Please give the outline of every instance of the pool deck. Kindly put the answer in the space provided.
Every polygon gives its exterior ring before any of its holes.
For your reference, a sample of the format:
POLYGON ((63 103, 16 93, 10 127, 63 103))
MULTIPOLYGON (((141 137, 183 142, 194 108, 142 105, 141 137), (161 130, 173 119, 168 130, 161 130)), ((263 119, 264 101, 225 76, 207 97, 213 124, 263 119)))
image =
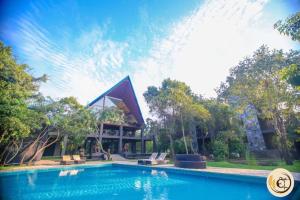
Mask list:
MULTIPOLYGON (((136 161, 104 161, 106 162, 100 161, 89 161, 84 164, 68 165, 60 165, 59 162, 55 161, 47 162, 49 161, 42 161, 36 165, 30 166, 19 166, 15 168, 11 168, 6 170, 1 170, 0 172, 26 170, 41 169, 60 168, 74 166, 85 166, 103 164, 111 164, 113 163, 125 165, 138 166, 136 161)), ((258 170, 250 169, 230 168, 209 167, 205 169, 185 169, 183 170, 199 171, 217 173, 227 174, 246 175, 252 176, 267 177, 270 172, 270 170, 258 170)), ((183 169, 175 167, 173 164, 166 164, 164 165, 153 165, 148 167, 157 168, 162 168, 179 169, 183 169)), ((296 181, 300 181, 300 173, 298 173, 292 172, 293 176, 296 181)))

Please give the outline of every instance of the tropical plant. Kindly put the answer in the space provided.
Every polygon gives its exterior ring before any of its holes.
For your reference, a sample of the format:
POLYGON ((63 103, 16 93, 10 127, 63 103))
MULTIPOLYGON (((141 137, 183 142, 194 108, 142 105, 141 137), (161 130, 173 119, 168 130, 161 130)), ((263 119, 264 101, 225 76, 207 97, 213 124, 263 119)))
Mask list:
POLYGON ((228 145, 221 140, 216 139, 216 140, 213 141, 211 145, 212 145, 212 149, 214 157, 215 160, 218 161, 222 161, 226 159, 227 157, 228 159, 228 145))
POLYGON ((289 36, 294 40, 300 41, 300 12, 298 12, 285 19, 284 21, 282 20, 277 21, 274 25, 274 29, 275 28, 282 34, 289 36))
POLYGON ((46 76, 36 78, 28 73, 29 69, 27 65, 18 63, 16 59, 12 54, 11 48, 6 46, 0 41, 0 119, 0 149, 1 153, 0 158, 1 163, 7 163, 13 160, 22 148, 24 139, 29 136, 30 136, 31 132, 37 129, 41 129, 43 123, 47 123, 46 117, 42 114, 33 110, 28 107, 28 101, 37 94, 40 82, 46 80, 46 76))
POLYGON ((291 87, 288 83, 281 79, 280 72, 284 67, 299 61, 300 57, 300 52, 296 51, 291 51, 287 53, 284 53, 280 50, 274 50, 270 51, 268 47, 262 46, 255 52, 252 57, 249 57, 240 62, 237 66, 231 69, 231 73, 227 78, 226 83, 222 83, 218 91, 218 97, 222 100, 228 103, 233 96, 236 100, 234 103, 238 111, 243 112, 247 105, 253 105, 256 109, 260 118, 271 122, 276 133, 280 139, 280 149, 287 164, 292 164, 287 145, 288 142, 286 126, 289 121, 290 117, 296 114, 297 100, 298 98, 297 91, 291 87))
MULTIPOLYGON (((152 86, 148 87, 147 91, 144 94, 145 99, 149 106, 150 112, 154 114, 161 120, 162 124, 162 129, 168 133, 169 140, 169 144, 171 152, 174 156, 175 151, 174 144, 174 139, 181 138, 183 142, 186 153, 189 153, 189 144, 186 138, 187 134, 189 133, 193 141, 192 143, 197 143, 196 126, 198 121, 205 121, 209 116, 209 112, 200 104, 195 100, 190 88, 184 83, 179 81, 169 79, 165 79, 162 83, 161 87, 159 88, 152 86), (179 132, 181 132, 181 136, 177 137, 179 132)), ((198 152, 198 147, 196 148, 190 148, 198 152)))

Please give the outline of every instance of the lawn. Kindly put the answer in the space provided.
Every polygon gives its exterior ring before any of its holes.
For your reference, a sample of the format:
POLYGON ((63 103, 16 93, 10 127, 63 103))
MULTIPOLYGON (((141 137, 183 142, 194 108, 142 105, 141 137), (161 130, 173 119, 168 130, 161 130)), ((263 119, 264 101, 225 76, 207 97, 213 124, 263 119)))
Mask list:
POLYGON ((10 165, 8 166, 0 166, 0 171, 3 170, 9 170, 13 169, 20 168, 24 167, 24 164, 23 166, 15 165, 10 165))
POLYGON ((252 165, 246 164, 231 163, 227 161, 218 161, 220 162, 214 161, 208 161, 207 164, 209 167, 213 167, 232 168, 237 168, 248 169, 267 170, 272 170, 278 168, 284 168, 292 172, 300 172, 300 160, 296 160, 298 161, 294 161, 293 165, 287 165, 282 161, 278 161, 277 164, 278 165, 270 166, 252 165))

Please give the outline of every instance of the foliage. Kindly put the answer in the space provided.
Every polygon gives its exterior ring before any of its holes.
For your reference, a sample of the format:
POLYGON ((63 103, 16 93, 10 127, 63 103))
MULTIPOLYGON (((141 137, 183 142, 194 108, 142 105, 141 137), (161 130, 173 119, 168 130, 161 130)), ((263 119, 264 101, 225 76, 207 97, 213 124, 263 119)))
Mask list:
POLYGON ((287 53, 284 53, 280 50, 274 50, 270 51, 267 46, 262 46, 255 52, 252 57, 247 58, 242 61, 235 67, 231 69, 230 76, 227 77, 226 83, 222 83, 218 91, 219 98, 226 102, 231 101, 241 113, 242 113, 247 105, 252 104, 257 109, 259 117, 264 120, 267 120, 271 122, 274 128, 276 133, 280 138, 281 151, 284 155, 286 162, 291 163, 287 147, 287 138, 286 125, 289 121, 289 118, 295 114, 294 108, 297 106, 297 91, 291 87, 287 82, 281 79, 280 72, 284 67, 297 62, 300 58, 300 52, 296 51, 291 51, 287 53))
POLYGON ((159 132, 157 132, 157 141, 158 151, 163 152, 167 152, 170 148, 170 143, 169 134, 167 129, 159 129, 159 132))
MULTIPOLYGON (((181 138, 176 140, 175 139, 174 146, 175 152, 179 154, 183 154, 186 153, 185 144, 183 138, 181 138)), ((186 142, 189 144, 190 144, 192 140, 191 137, 187 136, 186 138, 186 142)), ((188 150, 191 151, 190 149, 190 145, 188 150)))
POLYGON ((145 99, 149 106, 150 112, 156 115, 161 121, 162 126, 161 126, 168 135, 170 148, 174 155, 175 151, 173 143, 173 140, 179 139, 182 137, 186 153, 188 153, 189 145, 186 139, 187 134, 186 129, 192 137, 197 143, 196 131, 195 130, 196 122, 203 121, 209 118, 209 113, 199 102, 195 101, 194 96, 191 91, 190 87, 184 83, 176 80, 166 79, 162 83, 160 89, 154 86, 150 86, 144 94, 145 99), (180 131, 181 136, 177 135, 180 131))
POLYGON ((37 128, 41 128, 41 122, 46 119, 38 113, 30 109, 27 105, 27 101, 37 92, 40 81, 45 79, 44 76, 40 78, 35 78, 28 73, 29 69, 27 65, 23 64, 18 64, 16 60, 12 54, 11 48, 6 46, 0 41, 0 110, 0 131, 1 137, 0 139, 1 145, 7 144, 12 141, 16 140, 17 141, 24 138, 29 136, 31 131, 37 128))
POLYGON ((146 144, 146 153, 152 153, 153 151, 153 141, 147 141, 146 144))
POLYGON ((211 116, 208 121, 207 119, 207 126, 203 128, 202 129, 206 128, 209 135, 213 136, 211 137, 216 137, 223 132, 229 131, 233 131, 237 135, 243 135, 244 133, 238 113, 236 113, 234 109, 228 104, 224 102, 221 102, 215 99, 201 99, 201 101, 206 109, 210 112, 210 116, 211 116))
POLYGON ((212 146, 213 153, 215 160, 219 161, 224 160, 227 158, 228 158, 228 145, 221 140, 214 140, 211 145, 212 145, 212 146))
POLYGON ((286 81, 292 85, 293 87, 294 85, 299 92, 300 88, 300 66, 297 64, 292 64, 280 70, 279 73, 282 79, 286 81))
POLYGON ((125 121, 124 117, 124 113, 121 109, 114 107, 104 107, 106 108, 102 109, 97 113, 96 114, 97 117, 99 122, 102 122, 100 123, 106 122, 118 124, 123 124, 125 121))
POLYGON ((59 131, 60 136, 68 136, 68 143, 67 150, 73 151, 83 144, 84 140, 88 134, 94 132, 94 125, 95 119, 93 115, 90 110, 86 109, 81 105, 77 101, 74 97, 67 97, 61 99, 57 101, 53 101, 53 102, 47 105, 48 115, 53 129, 59 131))
POLYGON ((237 137, 235 137, 231 138, 228 142, 229 152, 230 157, 233 153, 234 154, 238 153, 240 156, 241 157, 245 157, 246 147, 246 146, 242 139, 237 137))
POLYGON ((298 12, 285 19, 284 21, 280 20, 279 21, 275 23, 274 28, 276 28, 280 33, 291 37, 293 39, 291 40, 296 40, 300 42, 300 12, 298 12))
POLYGON ((23 163, 23 161, 32 161, 48 146, 61 139, 62 136, 68 136, 69 140, 69 149, 74 150, 81 145, 87 134, 93 131, 93 122, 95 119, 93 115, 81 105, 77 101, 74 97, 63 98, 57 101, 47 97, 43 97, 38 91, 40 82, 48 79, 45 75, 38 78, 33 77, 29 72, 29 67, 24 64, 18 64, 12 53, 11 49, 0 42, 0 119, 0 133, 1 135, 0 142, 1 157, 0 155, 1 164, 6 164, 13 161, 23 163), (55 131, 57 132, 56 138, 52 141, 47 133, 55 131))
POLYGON ((217 160, 224 160, 228 158, 237 158, 237 156, 233 156, 238 154, 240 158, 241 157, 245 157, 246 147, 246 145, 243 140, 244 135, 238 135, 233 131, 235 130, 228 130, 226 131, 221 131, 213 141, 211 144, 211 148, 214 156, 217 160))

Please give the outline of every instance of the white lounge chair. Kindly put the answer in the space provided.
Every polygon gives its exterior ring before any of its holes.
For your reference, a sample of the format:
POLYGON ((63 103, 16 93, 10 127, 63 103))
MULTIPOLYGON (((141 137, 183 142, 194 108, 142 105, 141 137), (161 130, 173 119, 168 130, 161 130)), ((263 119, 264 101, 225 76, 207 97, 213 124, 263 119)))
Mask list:
POLYGON ((145 161, 146 166, 147 164, 150 165, 162 164, 166 164, 168 161, 169 160, 165 160, 165 159, 167 155, 167 153, 161 153, 157 159, 149 161, 145 161))
POLYGON ((150 157, 147 159, 142 159, 138 160, 138 164, 146 164, 146 162, 149 162, 155 160, 158 154, 159 153, 154 152, 156 153, 152 153, 150 157))

